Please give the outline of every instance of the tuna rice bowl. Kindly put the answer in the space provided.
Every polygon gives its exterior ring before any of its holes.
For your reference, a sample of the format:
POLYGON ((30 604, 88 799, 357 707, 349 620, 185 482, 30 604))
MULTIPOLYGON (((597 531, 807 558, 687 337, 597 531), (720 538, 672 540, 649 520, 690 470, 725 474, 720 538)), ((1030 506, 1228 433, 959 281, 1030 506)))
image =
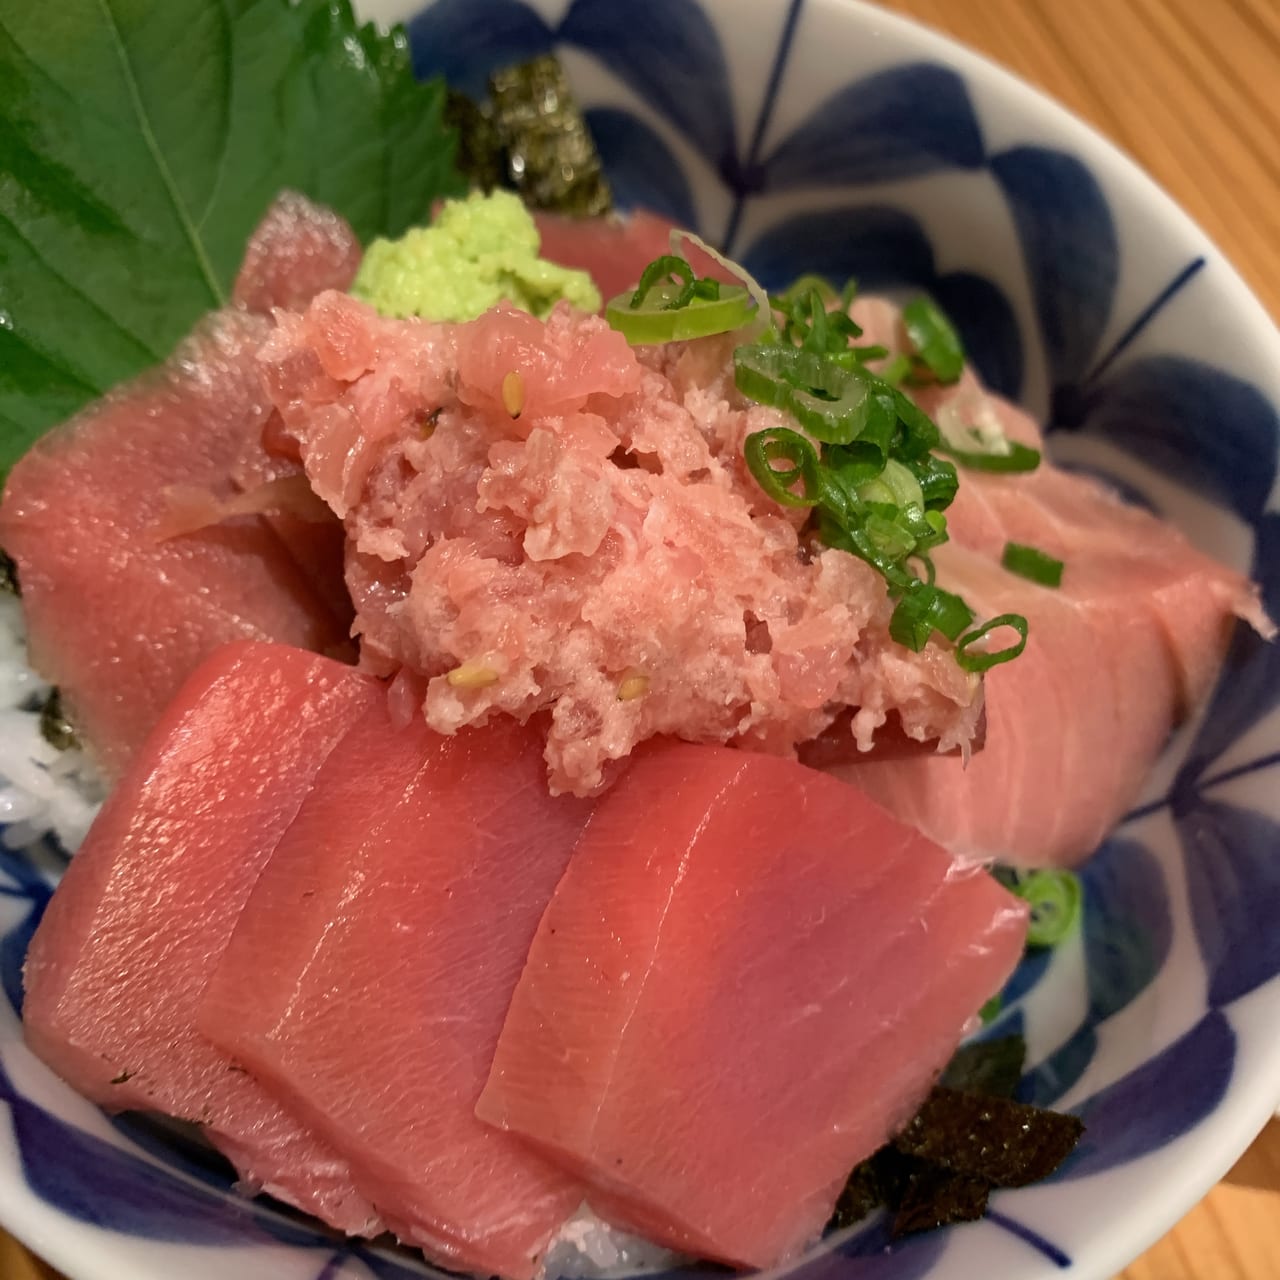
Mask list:
MULTIPOLYGON (((343 6, 272 3, 272 24, 312 23, 302 63, 279 71, 279 163, 226 162, 254 191, 196 270, 210 288, 137 299, 139 260, 99 237, 92 262, 125 341, 77 389, 55 376, 56 330, 29 335, 20 414, 4 443, 0 800, 6 849, 66 856, 65 874, 29 930, 19 995, 26 1047, 98 1108, 174 1124, 244 1198, 268 1197, 354 1241, 397 1242, 448 1271, 518 1280, 666 1268, 693 1259, 752 1271, 792 1263, 827 1232, 882 1216, 890 1239, 982 1217, 994 1192, 1043 1180, 1068 1163, 1087 1126, 1023 1093, 1023 1024, 990 1027, 1016 967, 1078 937, 1082 867, 1137 798, 1172 734, 1205 704, 1235 636, 1276 634, 1256 584, 1102 481, 1054 462, 1036 420, 984 383, 953 320, 927 291, 883 296, 808 274, 770 288, 691 231, 642 207, 614 212, 590 132, 551 57, 495 71, 486 96, 411 78, 403 41, 356 25, 343 6), (291 163, 326 103, 345 103, 369 135, 346 169, 291 163), (356 40, 369 81, 324 54, 356 40)), ((88 105, 50 122, 41 146, 94 130, 88 105)), ((46 252, 80 253, 81 223, 69 204, 46 252)), ((0 281, 31 287, 17 258, 0 260, 0 281)))

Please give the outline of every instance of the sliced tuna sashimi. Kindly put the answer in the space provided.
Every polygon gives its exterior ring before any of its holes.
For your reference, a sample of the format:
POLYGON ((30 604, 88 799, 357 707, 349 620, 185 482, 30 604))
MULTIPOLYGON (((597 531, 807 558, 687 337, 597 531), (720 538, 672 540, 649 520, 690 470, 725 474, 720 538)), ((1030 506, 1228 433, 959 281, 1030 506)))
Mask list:
POLYGON ((25 1035, 33 1050, 73 1087, 110 1110, 149 1109, 195 1123, 234 1162, 245 1181, 356 1234, 375 1234, 381 1227, 371 1206, 354 1192, 342 1161, 281 1109, 252 1078, 195 1031, 196 1006, 262 867, 334 744, 363 711, 386 700, 376 682, 326 658, 274 645, 237 644, 223 648, 184 685, 111 795, 60 885, 33 939, 26 962, 25 1035))
POLYGON ((947 853, 834 779, 789 761, 718 748, 669 743, 644 747, 621 780, 600 800, 541 924, 516 990, 477 1114, 521 1136, 589 1182, 589 1201, 603 1216, 675 1247, 737 1265, 768 1266, 792 1256, 822 1228, 850 1169, 908 1120, 979 1006, 1000 987, 1022 953, 1025 909, 982 871, 958 872, 947 853))
POLYGON ((365 715, 335 750, 259 881, 203 1002, 199 1026, 214 1042, 244 1064, 348 1159, 357 1186, 401 1238, 455 1269, 527 1278, 554 1231, 582 1200, 583 1188, 512 1138, 479 1122, 473 1114, 511 997, 540 917, 590 810, 585 802, 547 795, 537 730, 506 720, 444 739, 417 720, 397 731, 384 703, 365 715))
POLYGON ((296 192, 285 191, 277 197, 250 239, 233 291, 234 302, 248 309, 266 313, 275 308, 300 309, 325 289, 348 290, 358 271, 362 255, 360 243, 351 227, 340 215, 296 192))
MULTIPOLYGON (((221 644, 235 640, 271 640, 323 652, 340 652, 348 643, 352 609, 341 593, 341 535, 335 520, 307 527, 285 512, 227 518, 221 508, 249 482, 273 478, 261 439, 272 409, 261 385, 254 354, 271 327, 267 319, 232 309, 210 317, 165 365, 116 390, 38 442, 13 470, 0 505, 0 543, 18 564, 33 666, 61 689, 69 715, 105 773, 118 776, 182 681, 221 644), (175 494, 179 504, 202 494, 209 510, 204 523, 170 538, 175 494)), ((251 242, 236 295, 257 308, 305 304, 316 289, 350 280, 360 249, 343 220, 292 195, 274 205, 251 242)))
MULTIPOLYGON (((1028 617, 1028 646, 1019 660, 993 669, 985 678, 987 729, 984 748, 968 762, 923 755, 827 762, 803 748, 800 756, 843 777, 959 855, 976 860, 998 858, 1021 865, 1072 864, 1086 858, 1137 797, 1142 783, 1172 730, 1207 693, 1237 617, 1268 635, 1274 632, 1249 581, 1196 550, 1176 528, 1119 499, 1091 478, 1066 472, 1045 459, 1033 473, 1000 476, 962 468, 959 491, 947 514, 952 542, 934 555, 940 582, 963 595, 983 618, 1011 611, 1028 617), (1031 545, 1066 564, 1060 588, 1050 590, 1003 570, 999 562, 1009 541, 1031 545)), ((943 424, 995 427, 1011 439, 1040 448, 1040 432, 1030 417, 983 389, 971 371, 954 387, 921 390, 916 398, 943 424)), ((891 347, 901 342, 896 310, 881 302, 861 302, 853 312, 873 339, 891 347)))

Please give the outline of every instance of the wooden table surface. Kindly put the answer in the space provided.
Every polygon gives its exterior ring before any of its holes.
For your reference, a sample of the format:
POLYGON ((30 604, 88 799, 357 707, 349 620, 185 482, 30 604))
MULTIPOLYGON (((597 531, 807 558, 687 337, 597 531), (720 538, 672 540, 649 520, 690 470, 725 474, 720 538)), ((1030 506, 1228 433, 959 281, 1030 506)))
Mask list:
MULTIPOLYGON (((1200 224, 1227 255, 1274 316, 1280 316, 1280 0, 881 0, 884 5, 948 32, 1040 86, 1116 142, 1149 171, 1200 224)), ((1280 1122, 1273 1122, 1221 1183, 1173 1231, 1122 1273, 1120 1280, 1280 1280, 1280 1122)), ((0 1280, 57 1280, 13 1243, 0 1233, 0 1280)))

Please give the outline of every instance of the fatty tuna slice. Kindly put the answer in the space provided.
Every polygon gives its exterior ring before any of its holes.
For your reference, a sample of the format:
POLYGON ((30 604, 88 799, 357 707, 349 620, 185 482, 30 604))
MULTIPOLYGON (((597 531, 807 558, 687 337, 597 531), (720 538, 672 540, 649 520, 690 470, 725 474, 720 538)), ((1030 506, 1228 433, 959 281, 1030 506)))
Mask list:
POLYGON ((323 760, 357 716, 385 698, 376 682, 328 659, 277 645, 236 644, 223 648, 184 685, 107 801, 54 896, 32 942, 26 963, 25 1034, 31 1049, 72 1086, 111 1111, 147 1109, 192 1122, 235 1164, 245 1182, 356 1234, 376 1234, 382 1227, 373 1208, 354 1191, 341 1158, 288 1115, 236 1062, 200 1037, 194 1024, 197 1005, 259 872, 310 788, 323 760))
POLYGON ((589 1183, 590 1205, 606 1218, 674 1247, 736 1265, 766 1267, 791 1258, 820 1231, 850 1170, 910 1118, 976 1011, 1001 985, 1022 954, 1025 909, 982 871, 959 871, 946 853, 839 781, 789 761, 727 749, 667 743, 643 748, 623 777, 600 801, 541 923, 510 1007, 477 1115, 522 1137, 589 1183))
POLYGON ((208 1037, 248 1068, 347 1159, 356 1185, 400 1238, 454 1269, 527 1279, 555 1230, 582 1201, 583 1188, 508 1135, 479 1123, 474 1114, 505 1014, 540 917, 568 860, 590 806, 546 793, 538 731, 507 719, 445 739, 418 719, 394 729, 385 702, 366 714, 337 747, 255 888, 201 1006, 200 1027, 208 1037))
MULTIPOLYGON (((947 514, 952 541, 933 557, 941 583, 963 595, 981 618, 1019 612, 1030 622, 1027 648, 1018 660, 993 668, 985 678, 987 729, 984 748, 967 762, 925 755, 842 763, 831 770, 952 851, 970 860, 1000 859, 1024 866, 1077 863, 1088 856, 1133 802, 1170 733, 1207 694, 1238 617, 1266 635, 1275 633, 1251 583, 1200 552, 1174 527, 1123 501, 1090 478, 1068 473, 1046 460, 1032 473, 1003 476, 962 470, 958 494, 947 514), (1060 588, 1047 588, 1003 570, 999 562, 1008 541, 1030 545, 1065 563, 1060 588)), ((928 411, 941 415, 955 402, 969 415, 991 414, 1009 438, 1039 447, 1039 431, 1027 416, 970 380, 956 390, 922 395, 928 411)))
POLYGON ((242 517, 172 538, 163 537, 171 485, 207 490, 217 500, 237 493, 230 472, 259 436, 270 409, 257 374, 255 353, 269 326, 265 320, 232 311, 212 316, 165 366, 120 389, 39 441, 12 470, 0 509, 0 543, 18 565, 32 664, 60 689, 71 718, 107 775, 119 776, 185 678, 220 645, 235 640, 276 641, 320 652, 345 642, 343 627, 317 597, 278 538, 260 517, 242 517))

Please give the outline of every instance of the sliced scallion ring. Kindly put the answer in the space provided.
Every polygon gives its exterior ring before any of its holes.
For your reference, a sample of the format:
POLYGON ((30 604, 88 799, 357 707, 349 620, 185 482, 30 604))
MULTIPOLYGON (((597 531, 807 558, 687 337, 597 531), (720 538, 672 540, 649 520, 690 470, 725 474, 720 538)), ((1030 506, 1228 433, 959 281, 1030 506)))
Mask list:
POLYGON ((651 284, 645 292, 643 303, 633 307, 631 302, 640 292, 620 294, 607 304, 605 314, 606 322, 634 345, 648 345, 706 337, 739 329, 751 322, 756 314, 751 298, 744 287, 721 284, 716 297, 700 296, 695 282, 683 285, 668 282, 651 284))

